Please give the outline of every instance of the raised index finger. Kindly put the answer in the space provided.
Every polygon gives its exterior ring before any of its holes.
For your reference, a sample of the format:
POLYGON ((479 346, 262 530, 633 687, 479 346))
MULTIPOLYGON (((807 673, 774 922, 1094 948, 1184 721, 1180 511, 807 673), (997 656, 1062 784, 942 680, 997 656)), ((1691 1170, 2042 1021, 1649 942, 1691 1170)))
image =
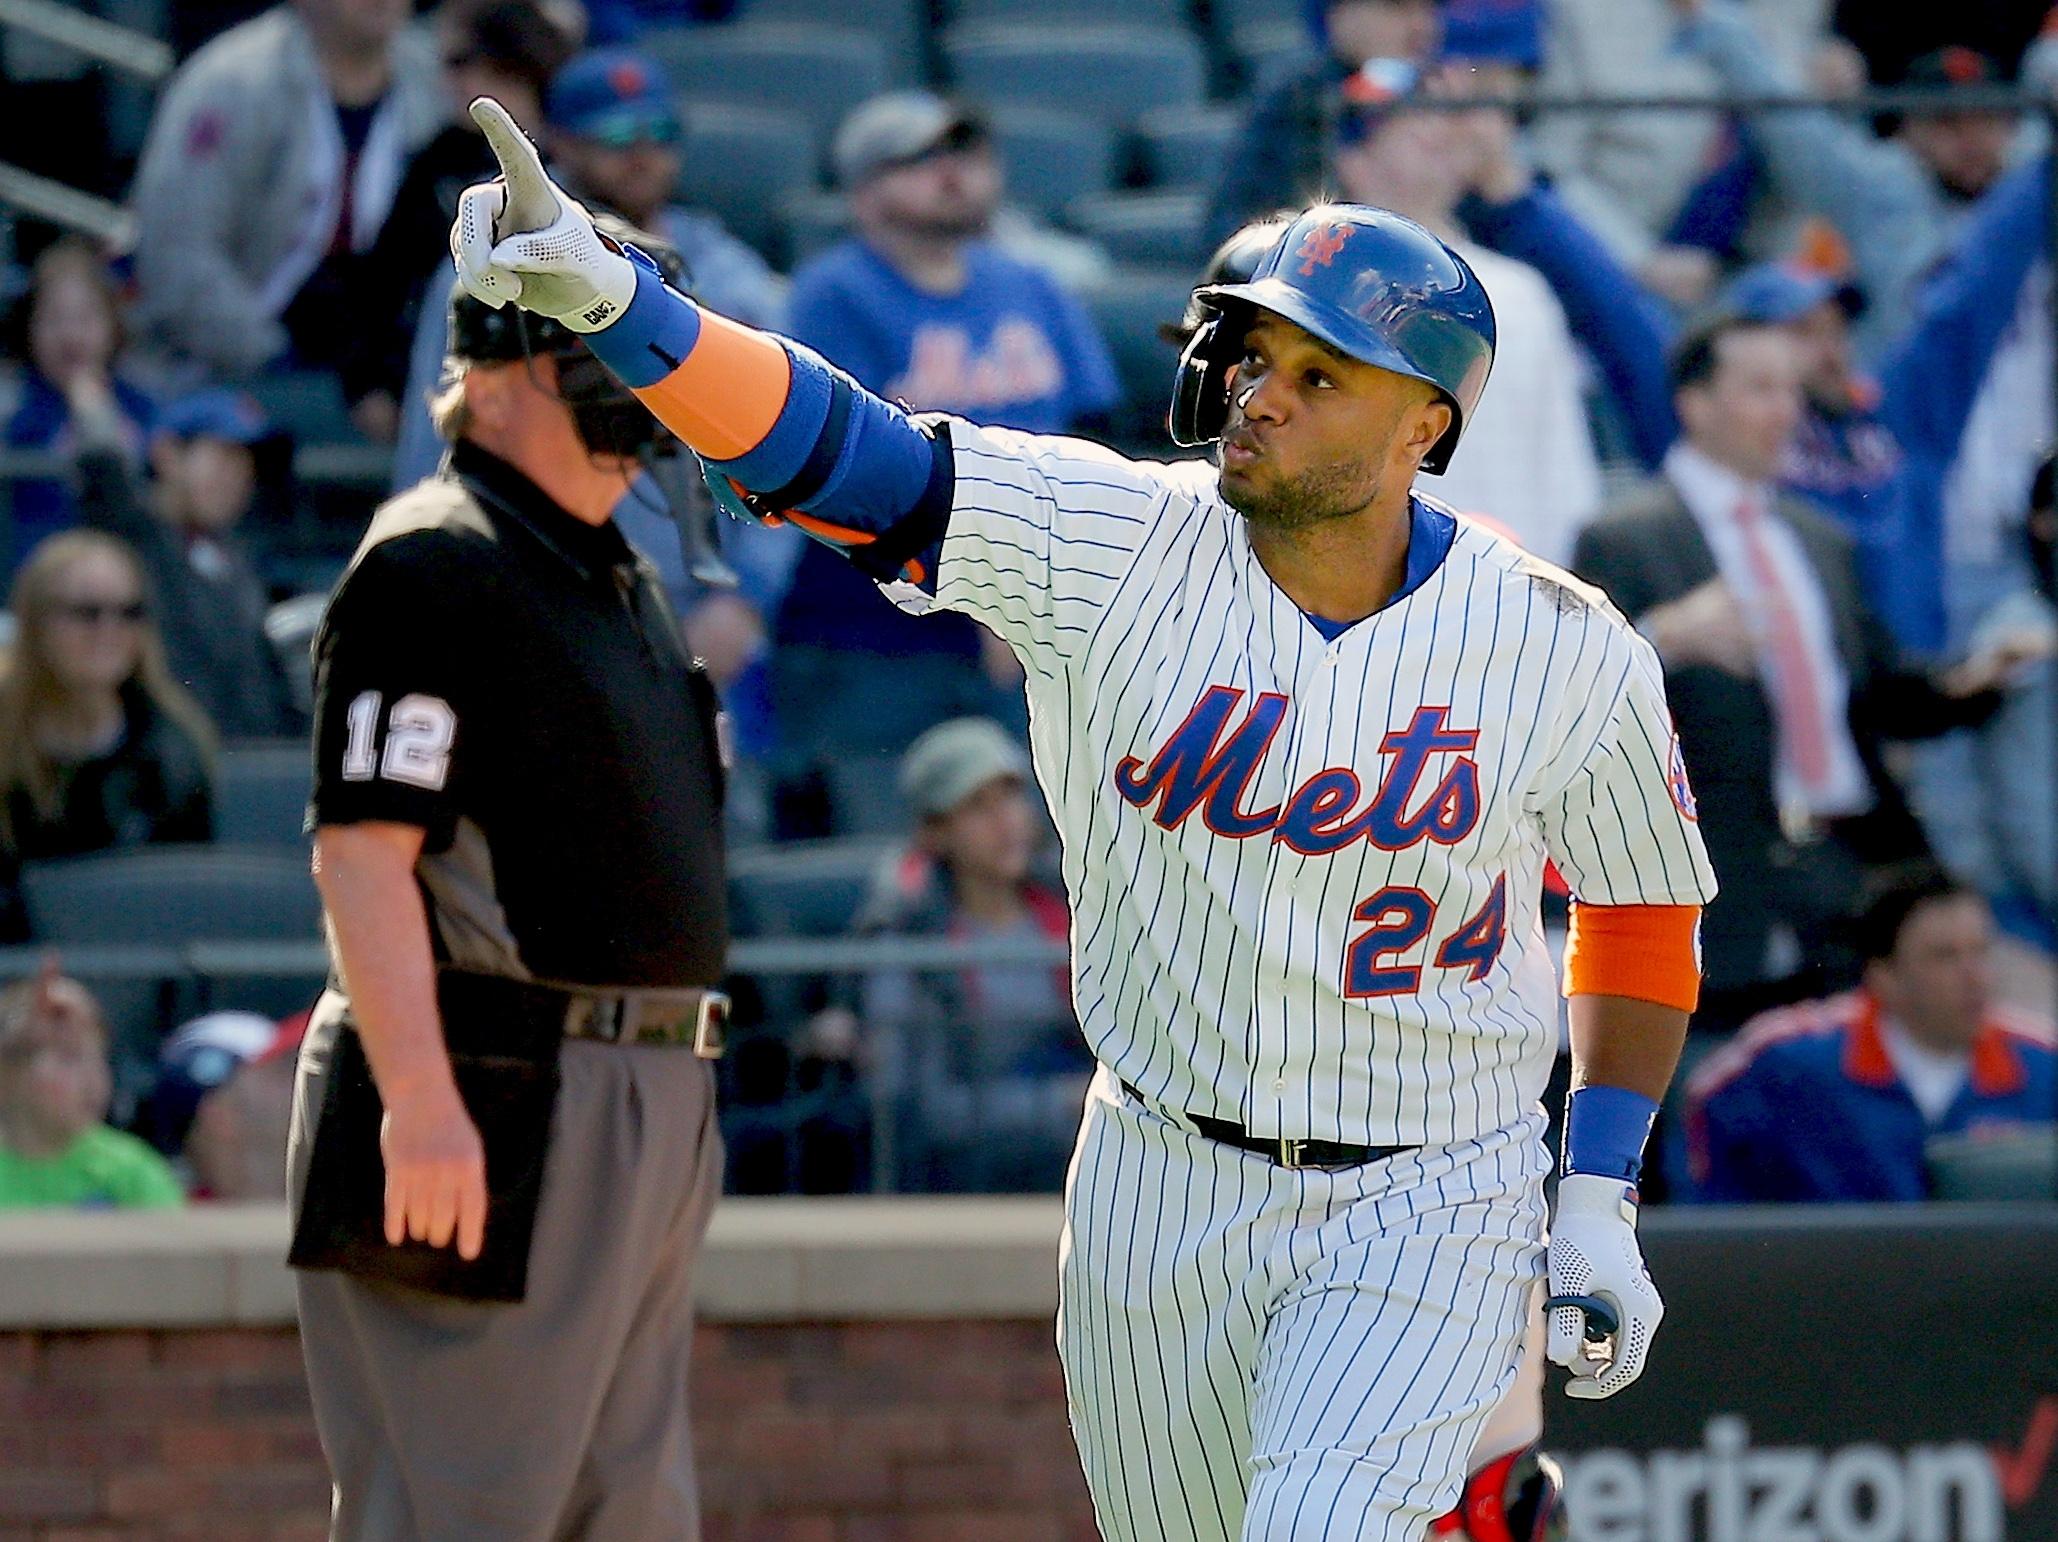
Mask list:
POLYGON ((470 112, 500 164, 507 193, 506 204, 498 222, 497 238, 504 239, 515 234, 546 228, 558 218, 558 201, 546 175, 538 151, 507 110, 493 98, 483 96, 472 101, 470 112))

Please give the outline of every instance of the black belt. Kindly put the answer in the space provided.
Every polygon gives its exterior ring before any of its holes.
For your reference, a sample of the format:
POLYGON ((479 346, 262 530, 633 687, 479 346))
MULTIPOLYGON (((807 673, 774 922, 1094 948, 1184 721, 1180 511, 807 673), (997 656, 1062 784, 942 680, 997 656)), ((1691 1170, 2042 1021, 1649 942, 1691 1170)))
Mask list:
MULTIPOLYGON (((1314 1139, 1256 1136, 1232 1122, 1190 1113, 1181 1114, 1200 1134, 1210 1139, 1263 1156, 1279 1166, 1292 1169, 1360 1166, 1381 1161, 1418 1148, 1408 1145, 1370 1146, 1314 1139)), ((1124 1080, 1119 1083, 1125 1094, 1139 1103, 1152 1104, 1135 1086, 1124 1080)))
POLYGON ((723 1055, 730 1000, 722 991, 699 988, 606 988, 553 984, 445 968, 438 971, 437 994, 447 1037, 455 1031, 474 1042, 505 1034, 507 1047, 516 1050, 518 1040, 581 1039, 613 1044, 690 1046, 701 1058, 714 1059, 723 1055))

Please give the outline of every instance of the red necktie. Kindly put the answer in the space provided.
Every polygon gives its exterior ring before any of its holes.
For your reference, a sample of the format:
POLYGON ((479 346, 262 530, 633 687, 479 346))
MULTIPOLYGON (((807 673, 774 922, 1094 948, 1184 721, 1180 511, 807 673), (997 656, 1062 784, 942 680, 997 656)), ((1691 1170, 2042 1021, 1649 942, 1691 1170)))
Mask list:
POLYGON ((1816 661, 1806 642, 1792 588, 1772 552, 1761 506, 1756 498, 1748 495, 1737 504, 1735 520, 1759 598, 1782 742, 1791 759, 1791 768, 1809 792, 1820 792, 1830 780, 1831 758, 1822 712, 1823 693, 1817 676, 1816 661))

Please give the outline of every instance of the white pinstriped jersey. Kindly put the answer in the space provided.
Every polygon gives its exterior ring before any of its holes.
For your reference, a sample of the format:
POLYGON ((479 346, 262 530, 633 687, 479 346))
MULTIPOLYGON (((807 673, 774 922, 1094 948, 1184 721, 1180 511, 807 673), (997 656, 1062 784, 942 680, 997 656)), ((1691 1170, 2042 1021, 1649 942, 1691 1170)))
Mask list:
POLYGON ((1260 1135, 1408 1145, 1464 1140, 1511 1124, 1536 1104, 1557 1047, 1556 983, 1539 924, 1541 873, 1552 857, 1576 896, 1593 903, 1703 904, 1715 892, 1651 649, 1596 591, 1462 519, 1447 557, 1418 587, 1329 642, 1269 580, 1206 462, 1135 463, 1095 446, 951 421, 957 489, 933 602, 975 616, 1002 636, 1026 664, 1035 770, 1060 832, 1072 906, 1074 1001, 1086 1037, 1103 1064, 1161 1105, 1235 1121, 1260 1135))

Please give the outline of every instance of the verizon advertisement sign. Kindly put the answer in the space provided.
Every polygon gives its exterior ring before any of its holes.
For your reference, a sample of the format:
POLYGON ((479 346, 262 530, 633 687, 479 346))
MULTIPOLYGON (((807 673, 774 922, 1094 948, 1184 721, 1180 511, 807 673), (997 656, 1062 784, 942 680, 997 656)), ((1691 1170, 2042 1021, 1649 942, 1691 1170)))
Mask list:
POLYGON ((1669 1302, 1652 1369, 1637 1387, 1604 1405, 1552 1400, 1547 1443, 1565 1462, 1574 1542, 2058 1542, 2058 1208, 1646 1215, 1646 1249, 1669 1302))

